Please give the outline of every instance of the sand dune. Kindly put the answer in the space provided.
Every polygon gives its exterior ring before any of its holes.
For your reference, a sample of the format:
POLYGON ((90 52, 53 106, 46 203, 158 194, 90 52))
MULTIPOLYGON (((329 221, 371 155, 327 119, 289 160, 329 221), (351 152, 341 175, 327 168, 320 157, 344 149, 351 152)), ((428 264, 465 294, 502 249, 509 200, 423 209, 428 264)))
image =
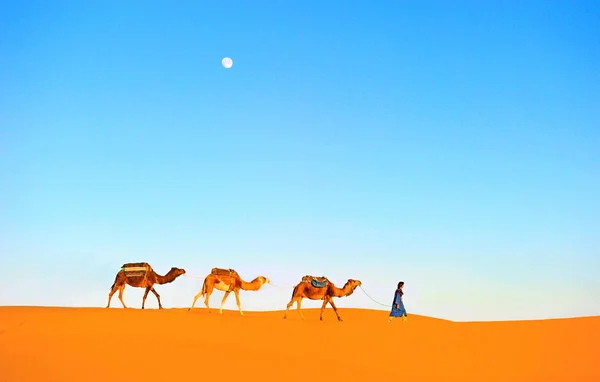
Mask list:
POLYGON ((0 381, 85 381, 156 380, 183 381, 244 379, 266 381, 311 380, 325 377, 329 381, 391 380, 498 381, 599 381, 600 377, 596 352, 600 337, 600 317, 533 321, 458 323, 411 314, 407 323, 397 322, 387 323, 387 312, 354 309, 339 309, 345 321, 339 324, 330 308, 326 311, 324 323, 318 320, 319 309, 305 309, 306 320, 302 322, 294 310, 285 321, 282 312, 247 312, 242 318, 237 311, 224 311, 222 316, 216 311, 177 309, 149 310, 110 308, 0 307, 0 381))

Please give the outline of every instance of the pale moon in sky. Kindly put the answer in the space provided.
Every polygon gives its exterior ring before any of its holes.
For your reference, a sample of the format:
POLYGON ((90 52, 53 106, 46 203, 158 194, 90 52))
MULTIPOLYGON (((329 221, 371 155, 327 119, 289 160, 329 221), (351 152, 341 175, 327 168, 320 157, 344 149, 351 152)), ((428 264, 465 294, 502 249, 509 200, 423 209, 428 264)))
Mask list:
POLYGON ((222 63, 223 67, 227 68, 231 68, 233 64, 232 58, 226 57, 222 59, 222 63))

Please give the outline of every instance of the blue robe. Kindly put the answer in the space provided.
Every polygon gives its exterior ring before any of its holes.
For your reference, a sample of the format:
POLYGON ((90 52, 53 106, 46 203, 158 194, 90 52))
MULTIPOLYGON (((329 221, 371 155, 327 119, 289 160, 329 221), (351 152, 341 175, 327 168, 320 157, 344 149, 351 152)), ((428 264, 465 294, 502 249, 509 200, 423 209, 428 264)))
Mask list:
POLYGON ((392 303, 392 308, 390 313, 390 317, 398 317, 407 316, 407 313, 402 300, 403 292, 403 291, 399 289, 395 291, 393 305, 392 303), (398 304, 400 308, 396 308, 396 304, 398 304))

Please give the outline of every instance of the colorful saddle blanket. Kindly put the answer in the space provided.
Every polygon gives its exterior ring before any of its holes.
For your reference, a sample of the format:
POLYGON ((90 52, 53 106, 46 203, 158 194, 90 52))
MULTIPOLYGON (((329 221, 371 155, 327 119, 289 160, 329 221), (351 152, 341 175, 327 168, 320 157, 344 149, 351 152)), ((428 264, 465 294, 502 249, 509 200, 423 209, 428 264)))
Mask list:
POLYGON ((326 287, 329 281, 328 280, 325 276, 317 277, 309 275, 307 275, 302 278, 303 283, 304 282, 310 282, 313 287, 318 288, 322 288, 326 287))
POLYGON ((144 262, 138 263, 126 263, 121 267, 121 271, 124 272, 126 277, 132 277, 145 276, 151 268, 149 264, 144 262))

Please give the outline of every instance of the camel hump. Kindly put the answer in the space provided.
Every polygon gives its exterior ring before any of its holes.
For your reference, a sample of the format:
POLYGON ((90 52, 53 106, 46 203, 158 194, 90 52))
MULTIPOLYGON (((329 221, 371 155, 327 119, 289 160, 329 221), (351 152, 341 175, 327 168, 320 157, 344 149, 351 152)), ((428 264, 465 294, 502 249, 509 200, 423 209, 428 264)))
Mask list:
POLYGON ((232 276, 237 275, 237 273, 234 269, 214 268, 211 270, 211 274, 215 275, 226 276, 232 276))
POLYGON ((138 276, 142 276, 151 271, 152 267, 148 263, 144 262, 139 262, 137 263, 127 263, 123 265, 121 269, 125 274, 125 275, 129 277, 138 276))
POLYGON ((322 288, 326 286, 329 282, 329 280, 324 276, 318 277, 310 275, 307 275, 302 278, 302 282, 307 282, 311 283, 312 286, 316 288, 322 288))

